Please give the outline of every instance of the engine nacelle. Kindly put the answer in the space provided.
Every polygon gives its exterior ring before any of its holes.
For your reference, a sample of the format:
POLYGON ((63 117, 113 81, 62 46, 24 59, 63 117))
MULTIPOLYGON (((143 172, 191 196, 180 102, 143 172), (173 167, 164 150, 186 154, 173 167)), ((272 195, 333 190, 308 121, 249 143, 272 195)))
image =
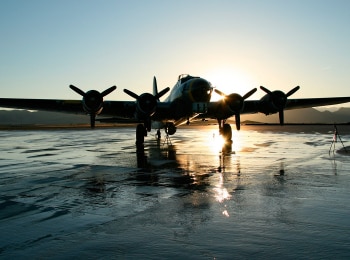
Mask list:
POLYGON ((91 90, 87 92, 86 93, 83 98, 82 102, 83 106, 83 109, 89 114, 93 114, 97 115, 100 114, 103 108, 103 98, 101 94, 97 91, 95 90, 91 90))
POLYGON ((154 90, 155 94, 153 95, 149 93, 144 93, 140 95, 140 96, 131 91, 127 89, 124 89, 124 92, 130 96, 136 99, 137 103, 136 104, 136 108, 135 117, 139 120, 144 120, 146 124, 150 124, 150 117, 156 112, 157 106, 157 102, 165 93, 169 91, 169 88, 166 88, 159 92, 158 92, 155 78, 154 77, 153 87, 154 85, 154 90))
POLYGON ((116 89, 116 86, 113 86, 107 89, 101 93, 95 90, 91 90, 85 93, 85 92, 78 88, 73 85, 68 86, 74 91, 80 95, 83 96, 82 102, 84 111, 88 113, 90 116, 90 122, 91 128, 94 128, 95 124, 95 119, 96 115, 100 114, 103 108, 103 97, 107 95, 116 89))
POLYGON ((156 97, 151 94, 147 93, 143 93, 145 94, 140 95, 137 100, 137 106, 136 108, 137 118, 140 119, 148 118, 153 115, 156 111, 157 105, 157 101, 156 97))
POLYGON ((232 113, 236 113, 241 111, 243 107, 244 103, 244 100, 242 96, 238 94, 234 93, 225 97, 225 102, 228 106, 230 109, 232 113))
POLYGON ((301 88, 299 87, 301 86, 297 86, 289 91, 287 94, 279 90, 274 91, 272 92, 266 88, 262 86, 259 87, 268 94, 261 99, 260 106, 260 111, 266 114, 266 115, 271 114, 277 112, 279 113, 279 117, 280 123, 282 126, 284 123, 284 109, 287 103, 287 98, 292 95, 301 88))
POLYGON ((276 90, 262 97, 260 101, 259 112, 261 112, 267 115, 273 114, 278 112, 284 109, 285 106, 287 101, 287 97, 286 96, 282 91, 276 90))
POLYGON ((244 101, 242 97, 238 94, 233 93, 224 97, 223 99, 217 102, 208 104, 208 111, 216 117, 216 118, 221 119, 225 119, 230 117, 238 113, 242 110, 244 105, 244 101))

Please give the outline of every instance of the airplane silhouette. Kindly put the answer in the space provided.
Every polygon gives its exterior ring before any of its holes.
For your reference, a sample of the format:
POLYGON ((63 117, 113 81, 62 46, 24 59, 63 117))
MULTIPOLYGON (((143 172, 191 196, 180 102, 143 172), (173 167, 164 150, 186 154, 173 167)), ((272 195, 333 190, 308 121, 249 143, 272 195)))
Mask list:
POLYGON ((158 92, 156 77, 153 78, 153 94, 147 93, 137 94, 127 89, 123 91, 136 101, 104 101, 104 97, 116 89, 115 85, 102 92, 92 90, 85 92, 70 84, 71 89, 83 97, 82 100, 25 99, 13 98, 0 98, 0 107, 73 113, 84 113, 89 115, 91 128, 95 127, 96 116, 113 117, 101 120, 113 122, 127 122, 138 123, 136 130, 136 146, 143 146, 144 138, 151 129, 157 129, 159 139, 160 138, 159 129, 165 129, 167 136, 175 134, 178 126, 190 122, 195 119, 216 119, 219 127, 219 132, 224 138, 226 142, 231 142, 232 134, 231 126, 226 121, 231 117, 235 117, 236 130, 240 130, 240 114, 263 113, 267 115, 278 113, 280 124, 284 125, 284 110, 330 105, 350 102, 350 97, 309 98, 297 99, 288 98, 301 88, 298 86, 285 93, 279 90, 271 91, 264 87, 260 87, 266 94, 259 100, 246 100, 256 92, 257 88, 251 90, 242 96, 236 93, 226 94, 213 87, 211 83, 203 78, 187 75, 179 75, 176 85, 171 89, 168 87, 158 92), (223 97, 218 101, 210 101, 213 90, 223 97), (169 95, 163 102, 159 99, 169 91, 169 95))

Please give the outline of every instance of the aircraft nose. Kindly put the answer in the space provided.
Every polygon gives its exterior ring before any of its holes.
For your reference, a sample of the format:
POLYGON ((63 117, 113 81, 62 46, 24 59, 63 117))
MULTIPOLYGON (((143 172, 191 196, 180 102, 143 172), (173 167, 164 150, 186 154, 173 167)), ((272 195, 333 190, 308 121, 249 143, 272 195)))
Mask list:
POLYGON ((198 79, 193 82, 190 92, 191 90, 191 96, 192 96, 194 101, 197 102, 209 102, 211 96, 212 90, 212 88, 209 82, 203 79, 198 79))

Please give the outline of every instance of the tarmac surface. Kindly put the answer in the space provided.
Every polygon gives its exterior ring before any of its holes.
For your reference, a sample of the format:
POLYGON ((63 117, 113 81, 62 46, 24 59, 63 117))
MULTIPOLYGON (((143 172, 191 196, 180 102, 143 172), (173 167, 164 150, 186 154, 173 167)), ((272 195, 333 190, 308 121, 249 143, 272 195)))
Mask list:
POLYGON ((348 259, 350 254, 350 158, 347 153, 350 136, 349 126, 338 126, 337 143, 333 143, 334 131, 333 126, 243 126, 240 132, 233 131, 232 149, 224 149, 216 128, 209 127, 179 128, 168 144, 165 139, 157 142, 152 131, 146 139, 144 149, 135 149, 135 129, 130 127, 87 130, 76 129, 42 130, 0 130, 0 258, 7 259, 39 258, 62 259, 70 258, 87 259, 159 259, 170 258, 201 259, 321 259, 348 259))

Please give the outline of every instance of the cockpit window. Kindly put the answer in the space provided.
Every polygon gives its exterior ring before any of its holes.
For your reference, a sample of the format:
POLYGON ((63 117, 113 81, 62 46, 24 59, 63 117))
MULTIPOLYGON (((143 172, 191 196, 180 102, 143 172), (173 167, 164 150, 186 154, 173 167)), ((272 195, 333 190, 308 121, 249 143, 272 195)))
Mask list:
POLYGON ((191 76, 187 74, 181 74, 180 76, 179 74, 179 79, 181 84, 191 79, 196 78, 200 78, 198 77, 191 76))

